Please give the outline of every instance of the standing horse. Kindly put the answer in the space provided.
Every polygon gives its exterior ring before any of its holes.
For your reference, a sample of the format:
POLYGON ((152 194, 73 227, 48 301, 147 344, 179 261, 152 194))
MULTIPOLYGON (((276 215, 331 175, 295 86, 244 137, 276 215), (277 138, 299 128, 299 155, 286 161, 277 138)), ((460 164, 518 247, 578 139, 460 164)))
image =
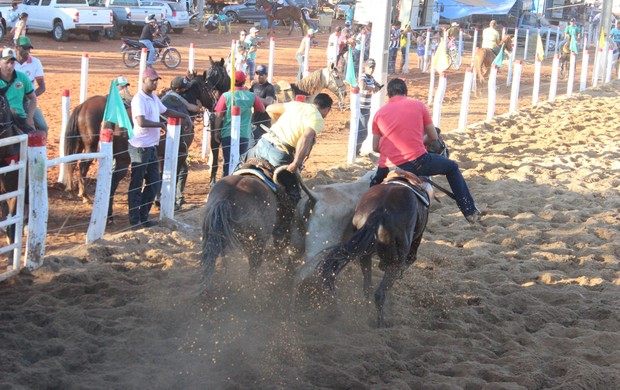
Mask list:
POLYGON ((346 88, 334 64, 332 64, 328 67, 316 70, 301 80, 298 84, 281 81, 274 85, 278 102, 286 102, 294 100, 297 95, 303 95, 307 97, 307 102, 312 102, 314 97, 325 88, 329 89, 332 92, 338 97, 338 104, 342 110, 346 93, 346 88))
MULTIPOLYGON (((483 83, 489 75, 492 64, 496 57, 495 53, 490 49, 480 48, 480 47, 476 49, 474 57, 474 68, 476 73, 476 77, 479 83, 483 83)), ((510 35, 506 35, 500 42, 498 46, 501 48, 502 45, 504 45, 504 52, 512 53, 513 44, 512 42, 512 38, 510 35)))
POLYGON ((325 287, 333 297, 335 293, 335 279, 338 274, 351 260, 359 258, 364 280, 363 287, 365 296, 369 299, 371 284, 372 254, 376 252, 380 259, 379 266, 384 272, 383 280, 374 295, 379 327, 385 327, 384 306, 386 299, 386 293, 409 266, 415 262, 418 248, 421 242, 428 218, 429 197, 422 188, 420 179, 408 172, 396 171, 389 175, 385 183, 371 187, 361 198, 356 208, 352 221, 355 232, 347 241, 334 248, 326 257, 321 267, 321 272, 325 287))
POLYGON ((304 12, 300 8, 293 6, 286 6, 278 8, 274 13, 272 10, 276 3, 268 0, 257 0, 256 5, 256 9, 262 8, 265 10, 268 22, 269 33, 274 32, 273 25, 274 20, 279 20, 283 22, 289 21, 290 27, 288 35, 291 35, 294 27, 294 22, 298 23, 301 29, 301 33, 302 37, 305 36, 305 26, 309 25, 309 23, 304 12))

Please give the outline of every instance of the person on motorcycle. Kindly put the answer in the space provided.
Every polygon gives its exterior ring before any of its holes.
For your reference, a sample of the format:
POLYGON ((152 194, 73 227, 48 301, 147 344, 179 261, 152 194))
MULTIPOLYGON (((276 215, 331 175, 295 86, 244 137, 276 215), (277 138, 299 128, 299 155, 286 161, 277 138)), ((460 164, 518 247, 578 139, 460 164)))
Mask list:
POLYGON ((158 35, 159 31, 157 20, 154 14, 149 14, 145 19, 145 25, 143 28, 139 41, 147 47, 148 53, 147 62, 147 66, 152 67, 155 61, 155 49, 153 45, 153 39, 155 35, 158 35))

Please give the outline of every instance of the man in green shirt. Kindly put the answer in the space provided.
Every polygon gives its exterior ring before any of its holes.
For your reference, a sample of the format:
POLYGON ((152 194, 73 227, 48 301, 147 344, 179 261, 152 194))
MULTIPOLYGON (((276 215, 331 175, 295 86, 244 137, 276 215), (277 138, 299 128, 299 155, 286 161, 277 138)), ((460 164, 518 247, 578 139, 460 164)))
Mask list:
POLYGON ((26 132, 34 130, 34 115, 37 105, 37 99, 31 82, 28 76, 24 73, 15 70, 16 54, 14 50, 10 48, 3 48, 0 60, 0 93, 6 95, 16 126, 26 132), (24 103, 25 98, 29 102, 26 109, 24 103))

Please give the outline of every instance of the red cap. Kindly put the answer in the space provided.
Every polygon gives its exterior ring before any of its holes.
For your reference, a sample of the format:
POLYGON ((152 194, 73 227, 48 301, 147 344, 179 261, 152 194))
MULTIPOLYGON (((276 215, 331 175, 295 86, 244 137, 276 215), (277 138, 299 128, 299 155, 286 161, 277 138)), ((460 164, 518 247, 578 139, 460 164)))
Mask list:
POLYGON ((153 68, 147 67, 143 72, 142 77, 143 81, 146 77, 152 80, 162 79, 161 78, 153 68))
POLYGON ((244 84, 246 80, 246 76, 244 72, 242 71, 236 71, 235 74, 235 85, 242 85, 244 84))

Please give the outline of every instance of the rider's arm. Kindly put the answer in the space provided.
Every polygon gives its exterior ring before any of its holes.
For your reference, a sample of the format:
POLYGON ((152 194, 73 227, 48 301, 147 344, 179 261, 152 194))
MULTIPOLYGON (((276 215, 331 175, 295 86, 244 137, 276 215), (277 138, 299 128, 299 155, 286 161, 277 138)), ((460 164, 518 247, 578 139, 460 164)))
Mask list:
POLYGON ((26 112, 26 123, 33 128, 35 127, 34 120, 34 113, 37 107, 37 99, 36 95, 33 90, 32 92, 25 95, 25 99, 29 99, 28 108, 26 112))
POLYGON ((36 96, 40 96, 42 94, 46 91, 46 87, 45 82, 43 77, 38 77, 35 79, 37 86, 37 87, 35 91, 36 96))
POLYGON ((303 163, 310 153, 315 142, 316 133, 313 128, 307 127, 302 136, 297 143, 296 148, 295 156, 293 161, 287 168, 288 172, 294 173, 302 167, 303 163))
POLYGON ((285 103, 275 103, 277 104, 272 104, 267 107, 266 111, 271 118, 274 123, 278 120, 281 115, 285 112, 286 108, 284 104, 285 103))
POLYGON ((383 137, 379 134, 373 134, 372 145, 373 152, 380 153, 379 146, 381 137, 383 137))
POLYGON ((434 141, 438 139, 438 135, 434 125, 435 124, 431 123, 424 126, 424 132, 423 141, 424 145, 428 145, 434 141))

